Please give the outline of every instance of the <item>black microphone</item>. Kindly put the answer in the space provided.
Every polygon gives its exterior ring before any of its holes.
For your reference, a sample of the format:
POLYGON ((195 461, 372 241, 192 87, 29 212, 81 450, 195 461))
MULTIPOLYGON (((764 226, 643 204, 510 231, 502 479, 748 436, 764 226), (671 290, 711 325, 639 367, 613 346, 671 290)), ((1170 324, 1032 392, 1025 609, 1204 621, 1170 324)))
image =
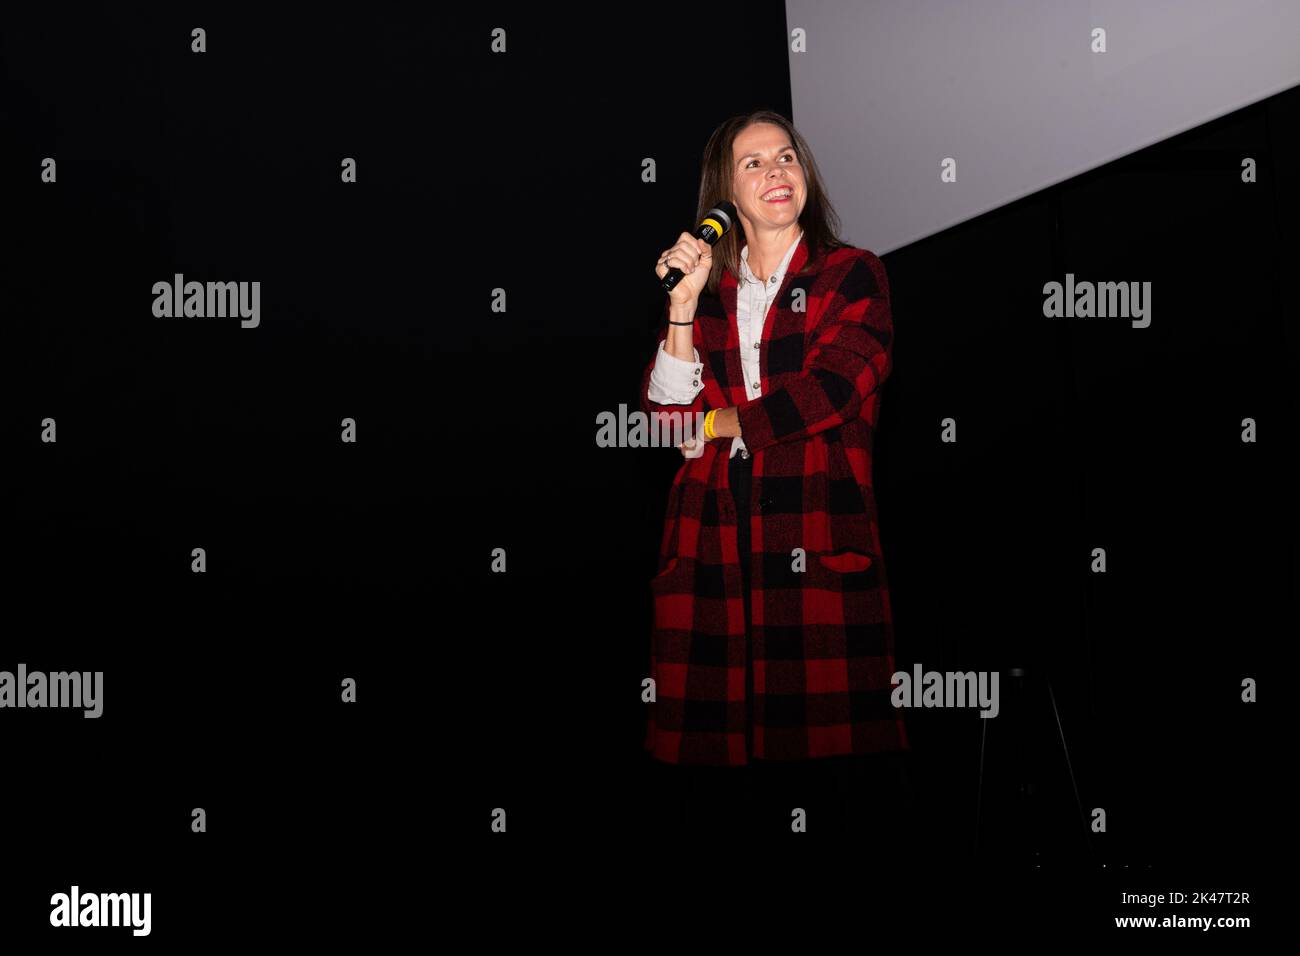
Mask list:
MULTIPOLYGON (((723 200, 718 202, 705 215, 696 230, 695 237, 713 245, 732 228, 736 215, 736 208, 732 203, 723 200)), ((675 266, 670 268, 661 281, 664 292, 670 292, 685 275, 682 271, 675 266)))

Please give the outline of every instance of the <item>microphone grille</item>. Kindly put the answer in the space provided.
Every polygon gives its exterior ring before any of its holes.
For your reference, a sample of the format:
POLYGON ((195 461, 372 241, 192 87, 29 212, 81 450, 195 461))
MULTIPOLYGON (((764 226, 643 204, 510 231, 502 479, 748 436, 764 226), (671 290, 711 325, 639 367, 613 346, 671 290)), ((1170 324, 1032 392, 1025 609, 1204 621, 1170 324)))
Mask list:
POLYGON ((724 227, 723 234, 724 234, 732 229, 736 216, 736 208, 731 202, 723 200, 716 203, 709 213, 719 219, 724 227))

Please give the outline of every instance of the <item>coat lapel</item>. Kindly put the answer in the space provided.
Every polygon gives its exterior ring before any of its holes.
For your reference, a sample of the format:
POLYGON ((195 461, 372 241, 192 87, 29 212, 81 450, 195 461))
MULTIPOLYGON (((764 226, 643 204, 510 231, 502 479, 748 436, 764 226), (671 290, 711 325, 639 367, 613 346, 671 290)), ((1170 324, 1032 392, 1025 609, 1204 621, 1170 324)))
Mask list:
MULTIPOLYGON (((824 255, 811 256, 806 233, 801 238, 787 268, 782 285, 774 299, 762 328, 760 359, 760 392, 766 396, 770 387, 769 348, 772 342, 805 332, 807 313, 795 311, 787 306, 791 287, 797 281, 803 284, 805 276, 814 275, 821 267, 824 255)), ((743 404, 748 401, 739 354, 738 307, 739 277, 724 269, 719 286, 719 299, 723 313, 705 326, 701 322, 701 330, 710 349, 725 348, 724 361, 728 380, 722 407, 743 404)), ((807 304, 811 303, 811 289, 807 284, 807 304)), ((715 399, 705 391, 711 402, 715 399)))

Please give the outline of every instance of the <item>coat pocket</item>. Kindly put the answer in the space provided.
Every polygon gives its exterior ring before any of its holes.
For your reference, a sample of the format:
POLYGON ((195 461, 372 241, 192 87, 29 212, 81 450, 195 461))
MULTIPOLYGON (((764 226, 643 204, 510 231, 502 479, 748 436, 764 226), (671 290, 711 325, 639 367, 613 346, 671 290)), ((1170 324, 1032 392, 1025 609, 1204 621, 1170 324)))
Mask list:
POLYGON ((865 572, 874 565, 874 558, 867 552, 848 549, 837 553, 817 553, 817 560, 824 566, 834 572, 842 574, 865 572))
POLYGON ((810 552, 808 566, 808 586, 822 590, 845 595, 862 594, 877 590, 879 582, 877 558, 872 552, 854 549, 844 549, 837 552, 810 552))
POLYGON ((846 654, 876 653, 885 646, 886 635, 882 629, 888 620, 883 591, 880 585, 878 556, 870 552, 853 549, 845 549, 834 553, 820 552, 808 564, 809 572, 803 604, 804 615, 809 621, 832 626, 836 633, 828 647, 832 654, 839 653, 841 640, 846 654))
POLYGON ((670 587, 676 579, 677 573, 680 569, 680 557, 672 556, 663 567, 649 582, 650 589, 657 593, 671 589, 670 587))

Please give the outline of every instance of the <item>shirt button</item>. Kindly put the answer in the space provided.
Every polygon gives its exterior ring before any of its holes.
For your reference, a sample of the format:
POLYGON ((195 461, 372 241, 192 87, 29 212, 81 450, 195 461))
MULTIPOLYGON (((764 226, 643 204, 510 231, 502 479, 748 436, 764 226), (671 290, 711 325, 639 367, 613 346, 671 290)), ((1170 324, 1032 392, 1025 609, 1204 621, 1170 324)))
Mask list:
POLYGON ((772 276, 770 280, 771 284, 776 282, 776 276, 772 276))
POLYGON ((755 350, 760 348, 760 343, 756 342, 755 342, 753 346, 755 350))
POLYGON ((698 387, 700 381, 696 380, 695 379, 692 383, 693 387, 698 387))
POLYGON ((760 383, 756 382, 753 385, 754 390, 758 390, 760 386, 760 383))

